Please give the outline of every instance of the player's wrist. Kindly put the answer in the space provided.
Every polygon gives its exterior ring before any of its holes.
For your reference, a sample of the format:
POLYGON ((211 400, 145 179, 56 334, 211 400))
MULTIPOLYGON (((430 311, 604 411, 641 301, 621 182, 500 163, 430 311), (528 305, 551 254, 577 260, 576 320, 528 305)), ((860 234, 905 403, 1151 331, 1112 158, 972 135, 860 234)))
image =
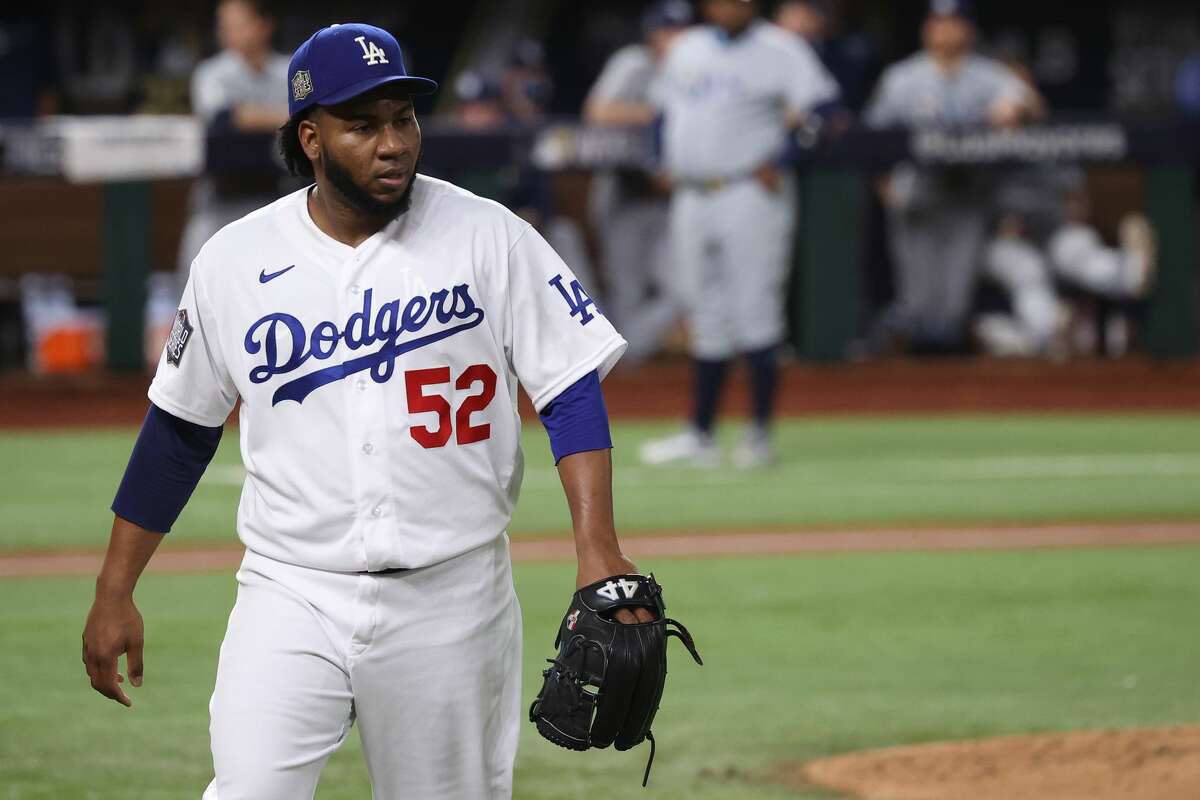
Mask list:
POLYGON ((619 543, 616 538, 615 532, 609 531, 605 536, 576 536, 576 552, 579 563, 589 563, 613 561, 624 559, 619 543))
POLYGON ((614 551, 580 556, 578 565, 576 587, 581 588, 613 575, 637 573, 637 568, 633 561, 628 558, 618 549, 614 551))
POLYGON ((95 598, 97 602, 119 603, 128 602, 132 603, 136 580, 123 576, 110 576, 102 574, 97 578, 95 586, 95 598))

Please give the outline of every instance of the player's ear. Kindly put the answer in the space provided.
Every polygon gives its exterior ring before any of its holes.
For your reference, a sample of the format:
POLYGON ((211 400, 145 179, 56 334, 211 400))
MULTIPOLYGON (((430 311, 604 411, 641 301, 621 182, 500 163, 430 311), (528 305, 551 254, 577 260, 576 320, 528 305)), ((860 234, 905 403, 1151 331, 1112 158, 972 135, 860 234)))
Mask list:
POLYGON ((321 150, 319 128, 312 119, 304 119, 297 125, 297 136, 302 149, 310 161, 317 161, 321 150))

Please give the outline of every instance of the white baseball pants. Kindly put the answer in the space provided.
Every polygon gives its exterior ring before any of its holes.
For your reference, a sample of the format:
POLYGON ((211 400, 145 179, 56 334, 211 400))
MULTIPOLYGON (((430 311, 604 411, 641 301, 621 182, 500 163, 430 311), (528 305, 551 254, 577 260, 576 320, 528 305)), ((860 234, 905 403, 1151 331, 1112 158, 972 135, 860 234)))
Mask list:
POLYGON ((215 688, 210 705, 210 730, 215 776, 202 800, 301 800, 313 797, 321 769, 357 720, 376 800, 509 799, 520 717, 521 615, 512 582, 507 535, 490 543, 444 563, 418 570, 380 575, 328 572, 282 563, 248 551, 237 574, 238 594, 221 648, 215 688))

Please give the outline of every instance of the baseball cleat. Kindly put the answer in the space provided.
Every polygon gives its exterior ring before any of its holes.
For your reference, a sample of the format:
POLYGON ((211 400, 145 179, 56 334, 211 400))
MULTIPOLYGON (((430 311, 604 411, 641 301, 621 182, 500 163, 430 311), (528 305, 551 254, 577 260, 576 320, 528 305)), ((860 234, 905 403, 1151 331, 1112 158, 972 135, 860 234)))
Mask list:
POLYGON ((653 466, 682 463, 689 463, 693 466, 711 468, 721 466, 721 452, 713 437, 689 429, 675 435, 646 442, 641 446, 639 453, 642 463, 653 466))
POLYGON ((755 431, 747 434, 745 438, 736 446, 732 454, 732 464, 739 469, 752 469, 770 466, 778 462, 778 457, 768 434, 755 431))

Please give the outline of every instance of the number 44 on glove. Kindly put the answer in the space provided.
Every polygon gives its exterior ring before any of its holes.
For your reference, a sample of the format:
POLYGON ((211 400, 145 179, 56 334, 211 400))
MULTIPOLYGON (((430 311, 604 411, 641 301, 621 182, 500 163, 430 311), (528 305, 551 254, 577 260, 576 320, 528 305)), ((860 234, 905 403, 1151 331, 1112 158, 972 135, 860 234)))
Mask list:
POLYGON ((648 739, 652 746, 642 785, 647 783, 655 749, 651 727, 665 687, 667 638, 674 636, 680 639, 697 664, 703 664, 690 634, 680 623, 666 617, 661 588, 652 576, 629 574, 604 579, 576 591, 555 639, 558 654, 543 673, 545 681, 530 710, 530 719, 545 738, 564 748, 583 751, 591 747, 605 748, 614 743, 617 750, 627 750, 648 739), (656 616, 653 622, 623 624, 613 619, 616 610, 646 608, 656 616))

